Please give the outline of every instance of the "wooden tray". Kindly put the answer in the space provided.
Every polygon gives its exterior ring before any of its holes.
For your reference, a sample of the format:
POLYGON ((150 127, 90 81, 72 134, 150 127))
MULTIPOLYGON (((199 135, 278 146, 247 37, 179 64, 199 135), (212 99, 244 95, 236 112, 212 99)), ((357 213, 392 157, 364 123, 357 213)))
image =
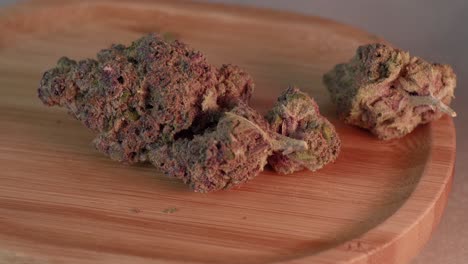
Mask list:
POLYGON ((386 142, 377 140, 365 131, 344 125, 335 119, 334 111, 320 77, 335 64, 349 59, 359 44, 379 41, 378 37, 347 26, 319 18, 255 9, 175 1, 36 1, 4 10, 0 17, 0 263, 180 263, 184 262, 235 263, 405 263, 419 251, 440 219, 449 193, 455 156, 455 129, 451 118, 446 117, 430 125, 420 127, 404 139, 386 142), (37 98, 36 91, 42 72, 52 66, 62 54, 74 58, 93 57, 98 50, 114 43, 127 43, 153 30, 172 38, 179 38, 205 53, 213 64, 230 63, 242 66, 252 74, 257 84, 253 105, 262 111, 271 106, 278 94, 290 84, 298 85, 317 99, 322 111, 337 127, 343 141, 343 149, 337 162, 316 173, 304 172, 283 176, 267 171, 239 189, 208 194, 192 193, 180 182, 163 176, 150 165, 126 166, 113 162, 93 149, 90 143, 94 135, 61 109, 44 107, 37 98))

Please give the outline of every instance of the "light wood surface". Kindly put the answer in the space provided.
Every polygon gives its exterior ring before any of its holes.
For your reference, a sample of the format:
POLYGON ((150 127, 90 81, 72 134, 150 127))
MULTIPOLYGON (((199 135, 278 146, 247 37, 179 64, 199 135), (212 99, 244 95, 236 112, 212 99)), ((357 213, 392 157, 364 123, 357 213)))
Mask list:
POLYGON ((321 75, 335 64, 349 59, 358 45, 378 41, 377 37, 347 26, 321 19, 271 11, 176 1, 69 1, 36 1, 4 10, 0 19, 0 263, 180 263, 184 262, 233 263, 405 263, 419 251, 440 219, 449 193, 455 157, 455 130, 451 118, 446 117, 430 125, 423 126, 401 140, 385 142, 377 140, 363 130, 343 125, 335 119, 334 111, 321 80, 321 75), (94 150, 90 143, 94 135, 61 109, 44 107, 36 97, 36 91, 42 72, 52 66, 60 56, 65 55, 76 59, 94 56, 97 51, 114 43, 127 43, 153 30, 179 38, 205 53, 213 64, 230 63, 240 65, 252 74, 256 82, 253 106, 262 111, 271 106, 277 95, 291 83, 309 92, 318 101, 322 112, 336 125, 344 146, 337 162, 315 173, 301 172, 289 176, 277 175, 268 170, 239 189, 208 194, 192 193, 180 182, 163 176, 150 165, 126 166, 113 162, 94 150))

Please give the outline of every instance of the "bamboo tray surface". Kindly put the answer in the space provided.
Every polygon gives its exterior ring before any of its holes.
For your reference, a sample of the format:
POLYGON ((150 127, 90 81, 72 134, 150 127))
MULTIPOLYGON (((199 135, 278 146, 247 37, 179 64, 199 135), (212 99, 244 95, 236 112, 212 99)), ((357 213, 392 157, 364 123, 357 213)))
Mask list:
POLYGON ((319 18, 259 9, 177 1, 61 1, 41 0, 18 5, 2 11, 0 19, 0 263, 133 263, 266 263, 279 262, 302 263, 406 263, 419 252, 441 217, 450 188, 455 157, 455 129, 451 118, 445 117, 429 125, 422 126, 401 140, 379 141, 363 130, 345 125, 338 121, 326 90, 321 81, 322 75, 336 64, 348 60, 359 45, 384 40, 354 28, 319 18), (207 194, 192 193, 179 181, 166 177, 150 165, 127 166, 112 161, 95 151, 91 145, 94 135, 61 109, 44 107, 35 95, 43 72, 54 65, 62 55, 77 59, 94 57, 97 51, 114 43, 127 43, 149 32, 159 32, 170 38, 178 38, 204 53, 212 64, 230 63, 242 66, 254 77, 256 88, 252 103, 255 108, 265 112, 288 85, 296 85, 314 97, 320 105, 321 112, 333 122, 341 136, 343 148, 336 162, 315 173, 305 171, 286 176, 267 170, 252 181, 237 189, 207 194))

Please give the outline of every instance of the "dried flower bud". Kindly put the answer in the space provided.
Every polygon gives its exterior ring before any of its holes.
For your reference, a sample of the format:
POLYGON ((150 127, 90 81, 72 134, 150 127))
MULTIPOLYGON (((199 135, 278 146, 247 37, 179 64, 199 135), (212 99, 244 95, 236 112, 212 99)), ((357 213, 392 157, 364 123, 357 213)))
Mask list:
POLYGON ((307 168, 312 171, 316 171, 328 163, 334 161, 339 153, 340 149, 340 140, 336 132, 334 127, 325 117, 321 116, 317 105, 314 100, 307 95, 296 88, 291 87, 284 92, 279 98, 273 109, 268 112, 266 117, 271 126, 271 129, 279 134, 306 142, 307 148, 300 151, 275 151, 272 156, 268 159, 269 164, 279 173, 287 174, 307 168))
POLYGON ((128 47, 117 45, 97 53, 97 60, 88 59, 77 62, 66 58, 60 59, 56 67, 46 72, 43 77, 38 90, 39 98, 46 104, 63 106, 86 126, 99 133, 94 141, 96 148, 115 160, 131 163, 147 160, 148 144, 163 145, 174 141, 180 134, 197 127, 202 123, 207 122, 213 112, 230 110, 239 101, 248 102, 253 89, 253 83, 249 75, 236 66, 224 65, 219 69, 208 64, 204 56, 178 41, 167 43, 158 35, 150 34, 134 42, 128 47))
POLYGON ((206 192, 229 188, 247 181, 255 177, 264 167, 271 152, 271 145, 269 137, 265 132, 265 127, 260 128, 265 121, 256 111, 243 104, 238 106, 231 111, 225 112, 214 126, 206 129, 204 133, 192 137, 178 139, 173 144, 162 147, 156 147, 154 151, 150 151, 149 160, 167 174, 183 180, 187 184, 196 192, 206 192))
POLYGON ((417 57, 410 57, 409 53, 381 44, 372 44, 359 47, 355 55, 349 63, 338 65, 324 76, 324 82, 331 94, 332 100, 336 103, 339 115, 346 123, 358 126, 369 130, 381 139, 399 138, 411 132, 417 126, 440 118, 445 113, 455 117, 455 112, 448 106, 452 100, 456 83, 456 77, 451 67, 447 65, 429 63, 417 57))

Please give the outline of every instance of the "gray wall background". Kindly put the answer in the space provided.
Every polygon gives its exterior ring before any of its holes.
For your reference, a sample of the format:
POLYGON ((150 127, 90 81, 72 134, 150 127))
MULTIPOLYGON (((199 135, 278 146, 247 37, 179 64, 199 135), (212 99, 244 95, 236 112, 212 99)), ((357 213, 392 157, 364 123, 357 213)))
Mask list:
MULTIPOLYGON (((468 0, 395 0, 391 1, 359 0, 350 1, 342 0, 235 0, 203 0, 209 2, 238 4, 292 11, 311 15, 315 15, 328 18, 355 26, 378 35, 388 40, 392 43, 414 54, 432 61, 451 64, 458 76, 458 83, 454 107, 459 116, 455 120, 457 131, 457 160, 455 178, 452 191, 445 214, 432 239, 418 257, 414 260, 412 264, 468 264, 468 177, 464 176, 468 168, 468 133, 467 115, 468 109, 468 71, 468 0)), ((17 0, 0 0, 0 7, 17 2, 17 0)))

